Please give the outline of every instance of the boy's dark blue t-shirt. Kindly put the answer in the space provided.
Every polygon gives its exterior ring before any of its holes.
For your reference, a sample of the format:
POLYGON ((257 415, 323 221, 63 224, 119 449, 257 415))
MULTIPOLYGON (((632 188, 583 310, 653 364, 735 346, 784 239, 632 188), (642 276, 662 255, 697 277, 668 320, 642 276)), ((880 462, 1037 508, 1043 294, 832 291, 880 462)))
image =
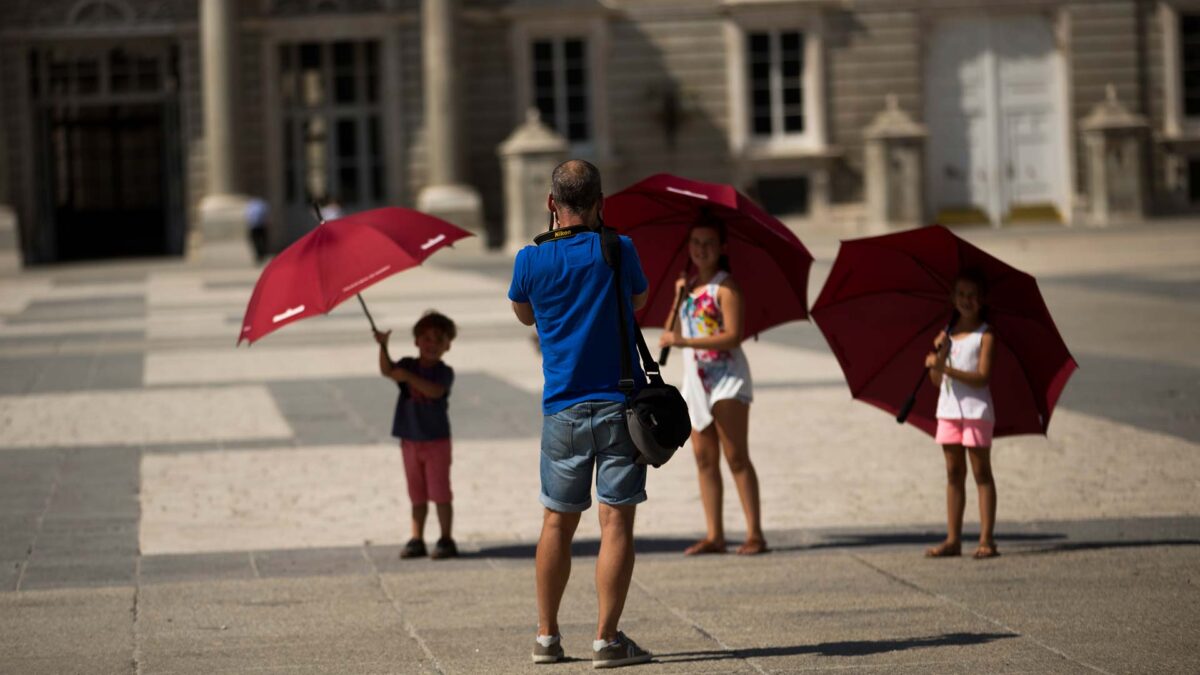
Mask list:
MULTIPOLYGON (((532 304, 541 347, 544 376, 543 413, 550 415, 581 402, 598 400, 623 401, 625 397, 619 390, 621 348, 618 339, 619 318, 616 305, 614 272, 603 259, 599 233, 584 232, 563 239, 523 248, 515 258, 513 276, 508 296, 511 301, 532 304)), ((629 326, 627 336, 636 386, 640 388, 645 381, 632 329, 633 311, 630 296, 644 292, 648 285, 636 249, 629 238, 622 236, 620 240, 623 301, 629 326)))
POLYGON ((450 437, 450 427, 448 414, 448 399, 454 379, 454 370, 441 361, 428 369, 420 365, 419 358, 405 357, 395 363, 394 367, 403 368, 431 382, 446 387, 446 392, 442 397, 435 399, 429 398, 416 389, 404 383, 397 383, 400 391, 395 410, 392 435, 402 439, 417 441, 439 440, 450 437))

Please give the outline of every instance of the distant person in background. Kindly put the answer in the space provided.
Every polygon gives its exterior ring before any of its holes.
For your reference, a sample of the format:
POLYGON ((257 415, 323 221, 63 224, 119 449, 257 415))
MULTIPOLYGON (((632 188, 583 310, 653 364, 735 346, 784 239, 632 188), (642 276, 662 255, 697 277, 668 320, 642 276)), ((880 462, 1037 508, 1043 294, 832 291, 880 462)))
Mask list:
POLYGON ((248 236, 254 251, 256 262, 260 264, 264 261, 267 255, 268 229, 270 214, 270 207, 266 200, 259 197, 252 197, 245 207, 244 214, 248 236))
POLYGON ((331 221, 342 217, 345 215, 342 207, 335 196, 328 196, 320 202, 320 206, 322 217, 325 221, 331 221))

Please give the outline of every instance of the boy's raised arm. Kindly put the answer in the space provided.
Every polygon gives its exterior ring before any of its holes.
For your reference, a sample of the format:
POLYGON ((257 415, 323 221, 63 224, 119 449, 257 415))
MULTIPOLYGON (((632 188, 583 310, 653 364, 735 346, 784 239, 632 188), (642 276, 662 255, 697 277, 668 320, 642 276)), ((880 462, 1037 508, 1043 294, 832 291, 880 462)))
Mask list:
POLYGON ((399 382, 403 380, 403 369, 394 368, 388 352, 388 341, 390 337, 391 331, 383 332, 376 330, 373 335, 380 346, 379 355, 379 367, 382 375, 399 382))

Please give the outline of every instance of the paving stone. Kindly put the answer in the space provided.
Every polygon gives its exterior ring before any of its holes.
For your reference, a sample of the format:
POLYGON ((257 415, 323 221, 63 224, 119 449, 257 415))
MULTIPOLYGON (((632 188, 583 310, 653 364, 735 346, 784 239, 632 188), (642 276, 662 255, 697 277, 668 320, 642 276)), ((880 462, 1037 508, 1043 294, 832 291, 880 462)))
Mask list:
POLYGON ((242 579, 250 579, 256 577, 250 554, 241 552, 179 555, 151 555, 142 557, 139 575, 140 583, 164 583, 242 579))
POLYGON ((264 578, 339 575, 349 574, 364 575, 369 574, 370 568, 361 549, 348 548, 310 549, 282 551, 257 552, 253 554, 254 562, 260 576, 264 578))
POLYGON ((144 296, 120 295, 118 296, 101 296, 78 300, 36 300, 29 303, 25 310, 6 319, 7 323, 17 325, 33 323, 62 322, 77 321, 96 318, 101 319, 139 318, 145 316, 146 306, 144 296))
POLYGON ((163 584, 143 587, 139 597, 139 615, 141 626, 140 663, 145 672, 203 673, 244 671, 250 663, 257 669, 294 673, 346 672, 363 673, 400 672, 428 672, 420 645, 408 636, 403 617, 370 576, 337 576, 331 577, 163 584))
POLYGON ((40 556, 36 548, 29 560, 20 584, 20 590, 26 591, 31 590, 88 586, 104 587, 133 585, 135 581, 136 555, 108 554, 104 556, 93 556, 72 558, 50 557, 40 556))
POLYGON ((74 589, 20 593, 0 593, 0 670, 13 673, 47 674, 70 673, 127 673, 133 670, 134 639, 133 622, 134 588, 107 588, 103 589, 74 589))

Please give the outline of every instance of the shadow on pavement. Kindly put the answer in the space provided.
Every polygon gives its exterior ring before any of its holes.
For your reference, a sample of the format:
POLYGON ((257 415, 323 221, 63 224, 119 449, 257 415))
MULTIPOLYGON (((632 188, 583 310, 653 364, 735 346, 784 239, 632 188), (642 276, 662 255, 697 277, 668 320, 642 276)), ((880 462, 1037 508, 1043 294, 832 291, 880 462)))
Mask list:
MULTIPOLYGON (((772 545, 773 550, 781 552, 796 551, 809 551, 827 549, 877 547, 893 546, 936 544, 945 540, 945 534, 930 532, 898 532, 896 533, 883 533, 840 535, 827 535, 819 542, 790 545, 772 545)), ((1036 541, 1060 540, 1068 538, 1065 534, 1049 533, 1014 533, 996 535, 997 541, 1014 543, 1036 541)), ((961 540, 968 543, 978 539, 978 533, 964 532, 961 540)))
POLYGON ((1012 555, 1033 555, 1077 551, 1154 547, 1200 546, 1200 540, 1194 539, 1166 539, 1162 540, 1099 541, 1064 542, 1047 547, 1040 547, 1016 551, 1012 555))
MULTIPOLYGON (((635 551, 642 554, 657 553, 682 553, 686 547, 694 543, 695 538, 635 537, 635 551)), ((536 554, 536 543, 485 547, 474 553, 464 553, 464 557, 507 558, 534 558, 536 554)), ((573 556, 597 556, 600 544, 599 539, 577 539, 572 544, 571 551, 573 556)))
POLYGON ((656 654, 655 660, 667 663, 674 663, 741 658, 771 657, 813 654, 824 656, 860 656, 921 648, 952 646, 965 646, 983 644, 1002 639, 1020 637, 1015 633, 949 633, 935 636, 883 640, 830 642, 811 645, 800 645, 781 647, 770 647, 724 651, 683 652, 656 654))

